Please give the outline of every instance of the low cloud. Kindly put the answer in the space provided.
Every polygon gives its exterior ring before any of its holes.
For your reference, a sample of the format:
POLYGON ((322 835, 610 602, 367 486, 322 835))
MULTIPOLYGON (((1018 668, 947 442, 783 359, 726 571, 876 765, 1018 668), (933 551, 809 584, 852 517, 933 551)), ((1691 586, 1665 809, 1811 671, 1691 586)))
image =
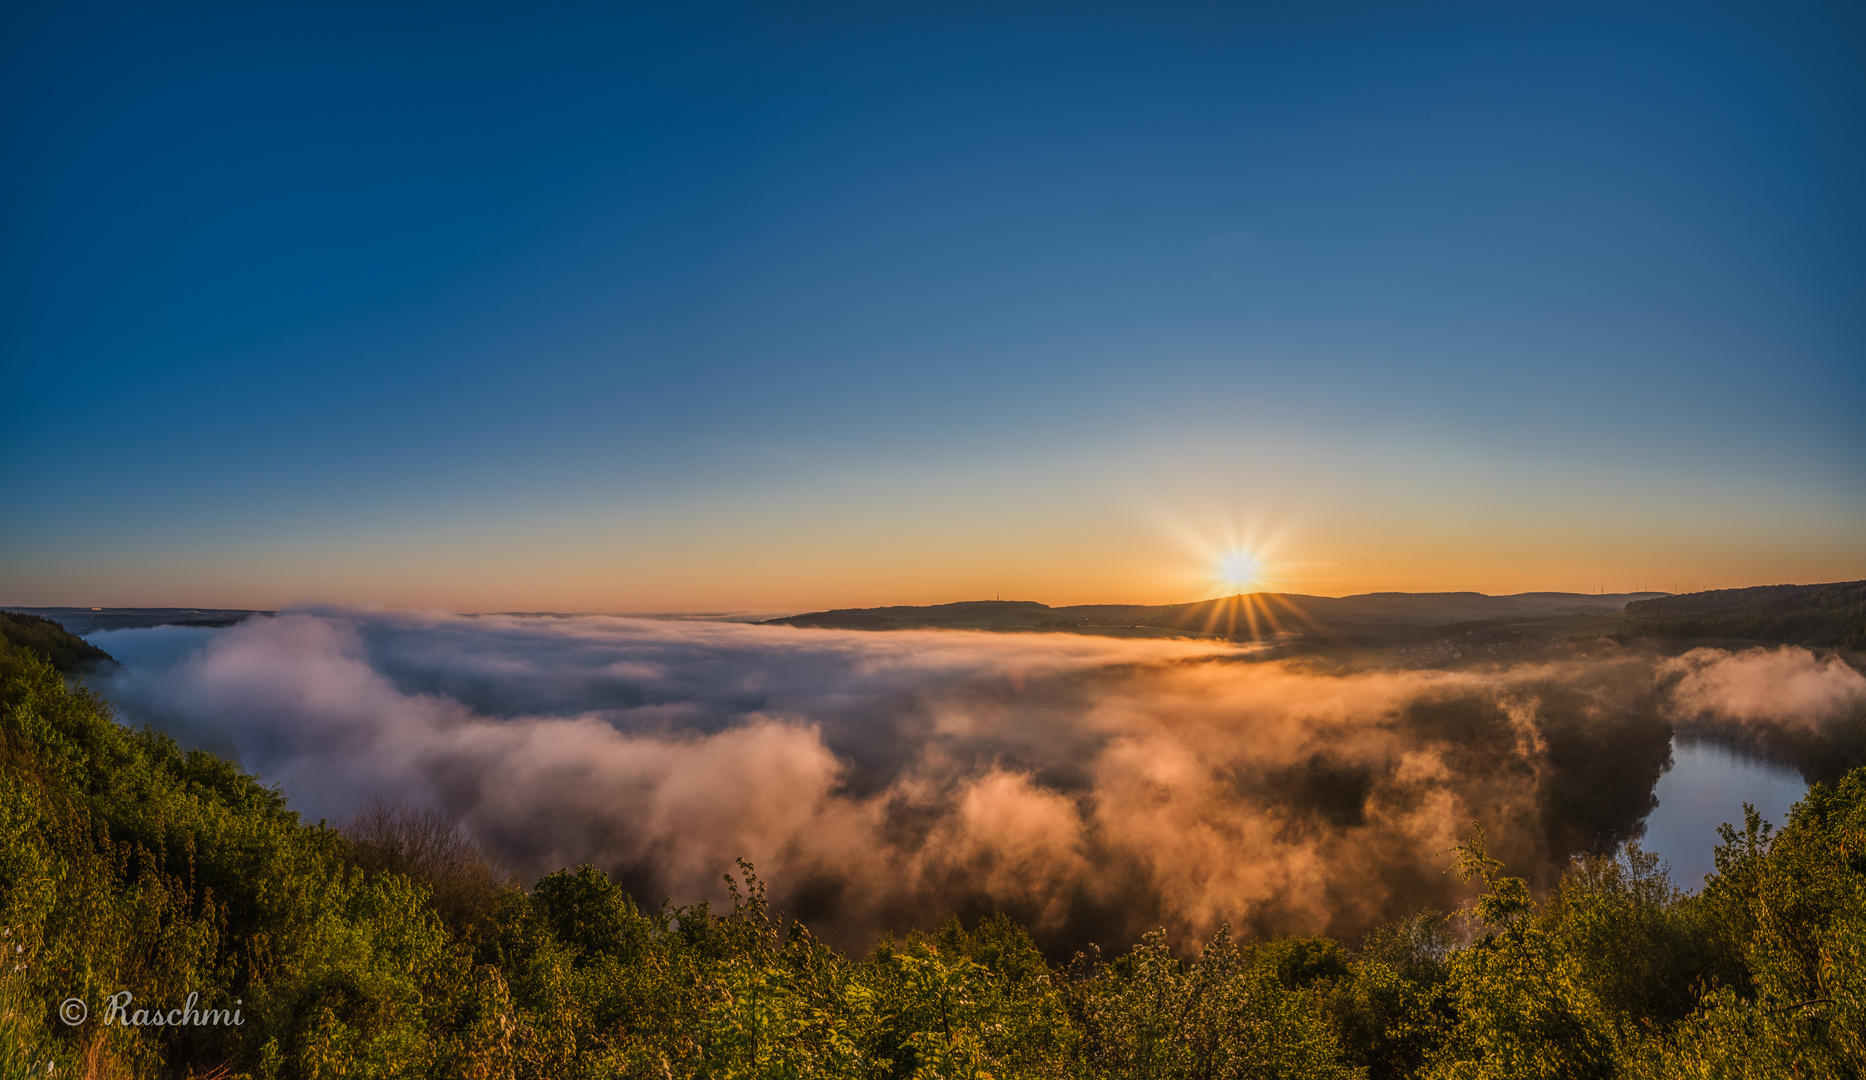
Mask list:
POLYGON ((1866 678, 1835 653, 1820 657, 1801 647, 1738 650, 1700 648, 1660 664, 1658 682, 1671 688, 1680 738, 1717 743, 1796 768, 1807 780, 1833 782, 1850 769, 1866 764, 1866 678))
POLYGON ((144 629, 93 637, 130 662, 106 689, 132 721, 148 719, 200 744, 230 747, 310 817, 343 817, 377 794, 441 806, 514 869, 531 876, 588 862, 617 875, 646 904, 714 898, 737 857, 753 860, 778 901, 836 942, 859 948, 879 933, 996 907, 1033 921, 1050 946, 1124 942, 1153 924, 1199 935, 1224 922, 1261 931, 1347 934, 1422 905, 1456 902, 1444 852, 1479 818, 1517 871, 1546 875, 1574 849, 1604 849, 1636 833, 1669 752, 1671 692, 1693 707, 1756 708, 1752 680, 1783 679, 1810 710, 1846 679, 1811 658, 1698 657, 1675 671, 1644 654, 1463 672, 1341 669, 1262 657, 1224 643, 951 632, 872 633, 598 617, 542 618, 313 610, 255 619, 185 644, 144 629))
POLYGON ((1674 692, 1680 711, 1738 721, 1757 720, 1808 727, 1818 726, 1866 702, 1866 678, 1835 654, 1820 658, 1803 648, 1784 647, 1771 649, 1755 648, 1736 653, 1710 648, 1695 649, 1663 665, 1663 673, 1681 675, 1674 692))

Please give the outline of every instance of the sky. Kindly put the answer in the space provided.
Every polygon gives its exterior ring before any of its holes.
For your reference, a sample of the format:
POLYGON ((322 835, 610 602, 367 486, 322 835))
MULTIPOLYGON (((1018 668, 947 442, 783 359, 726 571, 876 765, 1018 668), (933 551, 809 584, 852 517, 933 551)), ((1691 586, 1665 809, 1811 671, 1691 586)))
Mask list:
POLYGON ((1372 591, 1680 590, 1866 578, 1866 8, 1845 4, 375 4, 199 6, 19 3, 0 11, 0 548, 0 604, 259 607, 320 601, 453 610, 773 611, 990 598, 1067 602, 1181 602, 1243 587, 1332 595, 1372 591), (1253 579, 1219 581, 1243 552, 1253 579))

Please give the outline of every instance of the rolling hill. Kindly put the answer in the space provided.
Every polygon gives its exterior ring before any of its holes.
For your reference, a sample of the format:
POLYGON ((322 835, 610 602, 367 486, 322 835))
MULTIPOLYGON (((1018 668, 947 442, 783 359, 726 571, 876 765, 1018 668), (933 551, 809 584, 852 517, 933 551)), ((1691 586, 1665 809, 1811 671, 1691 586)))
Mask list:
POLYGON ((1655 593, 1617 594, 1535 593, 1495 596, 1472 592, 1433 593, 1387 592, 1335 598, 1279 593, 1253 593, 1179 605, 1079 605, 1056 607, 1029 601, 975 601, 939 605, 830 610, 767 620, 769 624, 824 628, 877 630, 945 628, 1002 631, 1140 632, 1146 636, 1186 635, 1242 637, 1297 635, 1352 639, 1387 638, 1455 624, 1490 623, 1619 615, 1628 602, 1663 596, 1655 593))
POLYGON ((1775 585, 1702 592, 1628 602, 1629 633, 1636 636, 1676 639, 1735 639, 1866 651, 1866 581, 1806 585, 1775 585))

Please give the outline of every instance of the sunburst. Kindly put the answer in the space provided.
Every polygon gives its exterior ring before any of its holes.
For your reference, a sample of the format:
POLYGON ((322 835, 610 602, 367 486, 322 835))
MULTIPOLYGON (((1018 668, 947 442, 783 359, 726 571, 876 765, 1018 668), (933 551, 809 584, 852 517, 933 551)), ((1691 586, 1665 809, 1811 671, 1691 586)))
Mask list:
POLYGON ((1203 557, 1204 581, 1223 590, 1218 598, 1186 606, 1183 623, 1186 628, 1234 640, 1261 641, 1300 629, 1315 628, 1317 624, 1297 603, 1273 590, 1280 583, 1273 554, 1277 547, 1274 537, 1228 529, 1223 542, 1214 544, 1209 536, 1182 528, 1182 539, 1203 557))

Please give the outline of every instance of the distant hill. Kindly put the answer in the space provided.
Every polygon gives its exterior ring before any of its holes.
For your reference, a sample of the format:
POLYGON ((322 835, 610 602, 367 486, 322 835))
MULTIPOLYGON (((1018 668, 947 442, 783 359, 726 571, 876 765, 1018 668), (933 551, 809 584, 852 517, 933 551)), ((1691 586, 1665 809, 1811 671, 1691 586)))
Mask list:
POLYGON ((1736 639, 1866 651, 1866 581, 1808 585, 1775 585, 1684 594, 1629 602, 1625 609, 1630 621, 1629 633, 1639 636, 1679 639, 1736 639))
POLYGON ((69 632, 59 622, 41 616, 0 610, 0 640, 44 656, 60 674, 67 674, 100 662, 110 662, 114 659, 107 653, 69 632))
POLYGON ((83 635, 99 631, 173 625, 204 627, 228 627, 256 614, 274 614, 270 612, 241 609, 119 608, 50 607, 12 607, 3 610, 55 620, 72 633, 83 635))
POLYGON ((875 630, 944 628, 1002 631, 1071 631, 1080 632, 1153 631, 1148 636, 1186 634, 1226 637, 1266 637, 1283 632, 1338 637, 1390 637, 1399 632, 1430 629, 1455 624, 1619 615, 1628 602, 1665 595, 1654 593, 1616 594, 1532 593, 1499 596, 1458 591, 1454 593, 1375 593, 1336 598, 1277 593, 1253 593, 1179 605, 1081 605, 1054 607, 1032 601, 976 601, 937 605, 828 610, 768 620, 769 624, 827 628, 875 630))

